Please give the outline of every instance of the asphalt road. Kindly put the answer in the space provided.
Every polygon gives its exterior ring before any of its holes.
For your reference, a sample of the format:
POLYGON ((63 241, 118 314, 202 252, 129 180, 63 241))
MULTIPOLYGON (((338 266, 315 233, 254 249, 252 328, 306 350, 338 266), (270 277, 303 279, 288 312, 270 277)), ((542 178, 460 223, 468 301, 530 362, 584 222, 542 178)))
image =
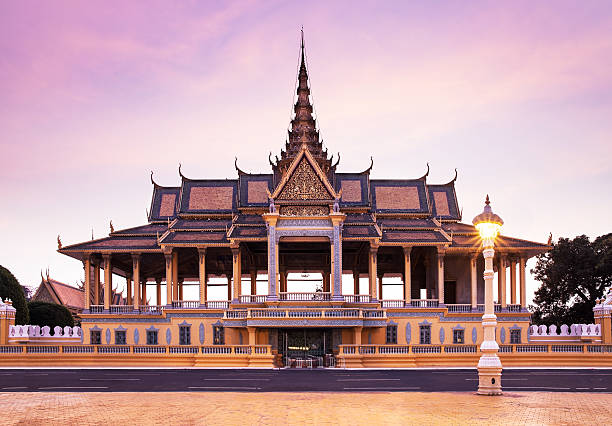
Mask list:
MULTIPOLYGON (((294 369, 278 370, 232 369, 0 369, 0 392, 155 392, 190 391, 216 392, 225 391, 254 392, 296 392, 319 391, 348 392, 381 391, 385 392, 404 391, 475 391, 477 387, 477 373, 475 369, 455 370, 348 370, 338 369, 298 370, 294 369)), ((612 392, 612 369, 550 369, 544 370, 508 369, 503 372, 502 383, 504 391, 589 392, 612 392)))

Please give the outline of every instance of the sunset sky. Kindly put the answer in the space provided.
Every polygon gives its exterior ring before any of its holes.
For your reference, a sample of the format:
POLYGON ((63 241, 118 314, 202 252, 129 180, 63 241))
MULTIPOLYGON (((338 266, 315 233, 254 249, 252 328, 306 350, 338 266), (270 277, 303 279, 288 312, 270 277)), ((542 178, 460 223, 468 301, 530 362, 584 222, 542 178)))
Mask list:
MULTIPOLYGON (((12 271, 22 284, 34 287, 40 282, 40 271, 49 268, 51 277, 73 285, 84 276, 81 263, 56 252, 58 233, 65 245, 91 239, 107 235, 111 218, 116 229, 144 224, 152 190, 149 173, 162 185, 179 185, 178 163, 186 176, 196 178, 235 178, 234 156, 244 171, 269 173, 268 152, 279 153, 284 142, 292 108, 298 59, 300 26, 304 27, 311 86, 321 135, 330 152, 341 152, 340 172, 362 171, 368 167, 370 155, 375 159, 371 178, 418 178, 431 163, 430 183, 446 183, 458 168, 457 193, 466 223, 482 210, 485 193, 490 194, 493 208, 505 221, 504 234, 546 243, 550 231, 555 239, 583 234, 594 237, 611 231, 612 196, 612 1, 414 2, 247 1, 243 2, 103 1, 3 1, 0 6, 0 178, 2 197, 0 263, 12 271)), ((529 280, 530 293, 538 284, 529 280)))

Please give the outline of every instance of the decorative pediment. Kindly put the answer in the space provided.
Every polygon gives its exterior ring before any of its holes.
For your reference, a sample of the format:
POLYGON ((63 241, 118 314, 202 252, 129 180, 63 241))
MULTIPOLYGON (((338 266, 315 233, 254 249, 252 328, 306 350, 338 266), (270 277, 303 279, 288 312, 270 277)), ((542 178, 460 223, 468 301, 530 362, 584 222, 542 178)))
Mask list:
POLYGON ((337 195, 329 183, 325 175, 320 169, 304 144, 302 150, 291 165, 272 196, 272 198, 282 201, 312 201, 319 200, 332 201, 336 199, 337 195))

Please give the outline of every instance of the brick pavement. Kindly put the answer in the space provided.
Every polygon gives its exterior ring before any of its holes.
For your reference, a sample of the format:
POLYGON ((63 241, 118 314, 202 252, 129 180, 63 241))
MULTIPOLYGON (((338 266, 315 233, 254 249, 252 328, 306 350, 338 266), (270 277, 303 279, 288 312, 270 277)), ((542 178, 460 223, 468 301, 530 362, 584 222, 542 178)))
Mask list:
POLYGON ((166 393, 0 393, 0 424, 86 425, 93 424, 161 424, 165 425, 192 424, 289 424, 312 425, 335 424, 347 425, 366 424, 371 425, 386 424, 393 425, 420 424, 484 424, 507 425, 524 424, 603 424, 612 417, 612 394, 526 392, 522 393, 508 393, 500 397, 484 397, 469 393, 422 393, 418 392, 396 393, 377 392, 373 393, 212 393, 179 392, 166 393))

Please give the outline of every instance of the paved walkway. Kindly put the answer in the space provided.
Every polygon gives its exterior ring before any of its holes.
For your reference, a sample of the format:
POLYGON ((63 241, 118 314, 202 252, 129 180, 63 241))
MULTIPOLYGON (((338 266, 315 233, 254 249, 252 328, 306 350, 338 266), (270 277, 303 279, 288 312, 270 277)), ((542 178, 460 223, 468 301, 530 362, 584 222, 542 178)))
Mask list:
POLYGON ((170 393, 51 393, 38 392, 34 393, 0 393, 0 424, 80 424, 158 424, 162 425, 185 424, 292 424, 344 424, 348 425, 363 424, 493 424, 497 425, 534 424, 602 424, 612 418, 612 394, 526 392, 522 393, 507 393, 501 397, 484 397, 469 393, 397 393, 235 393, 231 392, 213 393, 174 392, 170 393))

